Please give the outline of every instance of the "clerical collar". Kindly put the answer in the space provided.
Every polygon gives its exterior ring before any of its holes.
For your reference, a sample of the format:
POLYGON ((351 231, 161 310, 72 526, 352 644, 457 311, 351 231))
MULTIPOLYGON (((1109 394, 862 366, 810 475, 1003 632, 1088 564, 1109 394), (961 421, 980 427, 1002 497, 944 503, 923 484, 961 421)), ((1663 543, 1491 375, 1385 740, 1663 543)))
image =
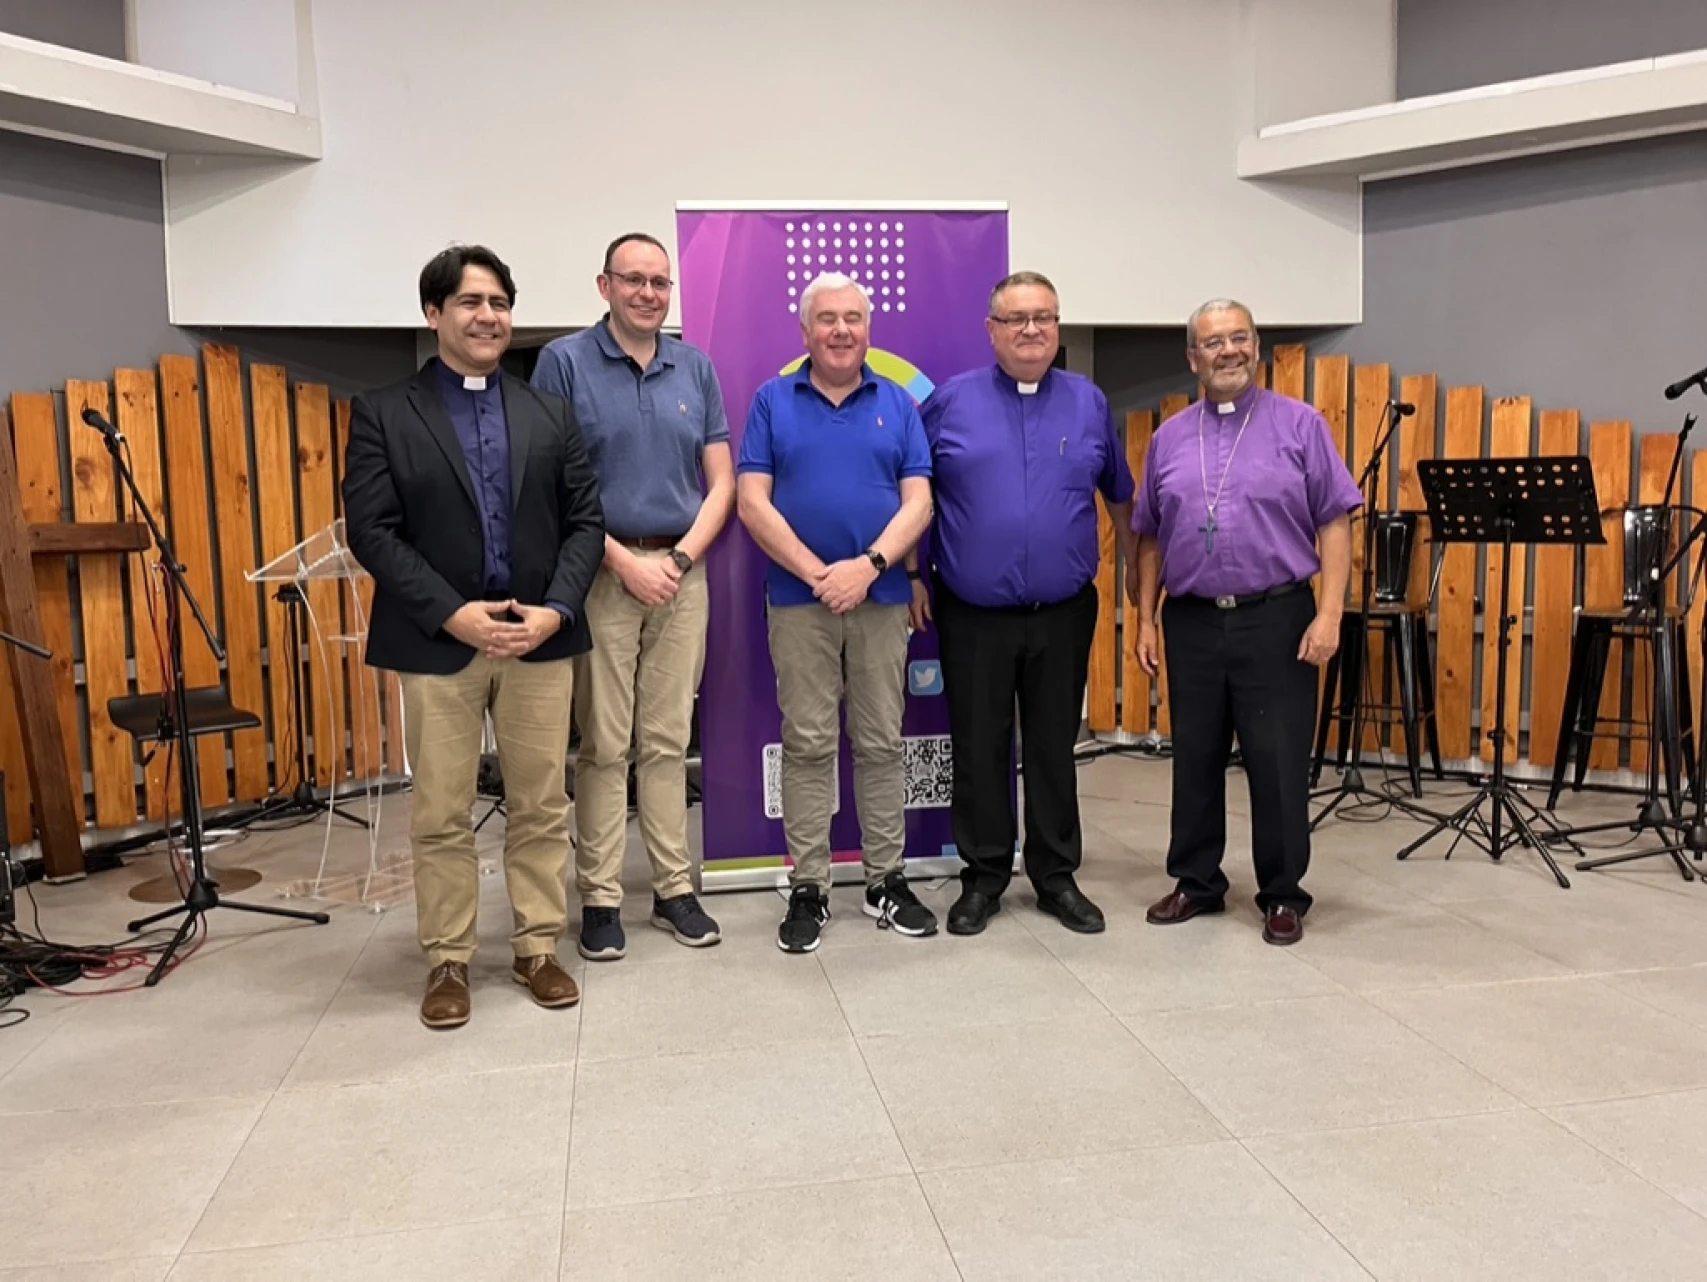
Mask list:
POLYGON ((1039 389, 1039 384, 1035 382, 1016 382, 1017 391, 1022 395, 1035 395, 1039 389))
POLYGON ((1033 396, 1038 395, 1043 385, 1049 378, 1052 370, 1045 370, 1042 378, 1033 382, 1022 381, 1015 378, 997 363, 994 368, 999 380, 1009 384, 1020 396, 1033 396))
POLYGON ((440 375, 449 386, 472 392, 484 391, 493 386, 497 378, 496 371, 489 375, 464 375, 453 369, 440 358, 438 365, 440 375))
POLYGON ((1253 382, 1245 391, 1231 401, 1221 402, 1212 402, 1214 415, 1222 419, 1235 414, 1243 414, 1251 408, 1261 389, 1253 382))

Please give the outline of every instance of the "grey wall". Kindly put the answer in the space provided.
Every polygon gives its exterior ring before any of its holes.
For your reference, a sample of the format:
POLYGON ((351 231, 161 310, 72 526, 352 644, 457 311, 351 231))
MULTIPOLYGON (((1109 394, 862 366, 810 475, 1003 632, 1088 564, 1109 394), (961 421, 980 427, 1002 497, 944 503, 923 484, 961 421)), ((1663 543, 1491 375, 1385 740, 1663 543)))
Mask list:
POLYGON ((16 35, 118 59, 126 58, 126 16, 124 0, 0 0, 0 32, 16 35))
POLYGON ((1397 89, 1401 98, 1444 92, 1473 86, 1703 48, 1707 48, 1707 4, 1701 0, 1398 0, 1397 89))
POLYGON ((414 337, 410 331, 183 330, 168 324, 160 168, 157 161, 14 133, 0 132, 0 246, 4 247, 5 279, 15 301, 0 348, 0 399, 16 391, 59 390, 68 379, 103 379, 117 366, 149 368, 162 352, 192 353, 204 337, 232 343, 250 359, 283 363, 299 378, 328 382, 339 394, 400 377, 415 367, 414 337))

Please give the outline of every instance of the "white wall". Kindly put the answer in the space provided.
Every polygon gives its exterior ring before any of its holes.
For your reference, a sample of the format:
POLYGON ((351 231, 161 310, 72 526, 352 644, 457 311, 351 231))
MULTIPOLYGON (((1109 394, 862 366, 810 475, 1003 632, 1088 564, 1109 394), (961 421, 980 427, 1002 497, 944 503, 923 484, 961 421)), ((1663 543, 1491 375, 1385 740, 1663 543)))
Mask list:
MULTIPOLYGON (((292 103, 304 101, 299 78, 299 23, 306 23, 311 0, 126 0, 130 60, 138 65, 176 73, 292 103)), ((347 5, 367 5, 371 0, 342 0, 347 5)))
POLYGON ((452 240, 485 241, 510 261, 519 278, 518 325, 584 326, 602 311, 592 283, 604 244, 621 230, 648 229, 673 244, 676 200, 1006 200, 1011 207, 1012 262, 1051 274, 1073 324, 1177 324, 1205 296, 1231 292, 1249 301, 1268 326, 1352 322, 1359 317, 1358 193, 1353 182, 1286 186, 1244 184, 1234 176, 1236 144, 1254 128, 1260 84, 1273 103, 1275 70, 1312 81, 1316 109, 1365 105, 1366 82, 1342 69, 1392 60, 1391 22, 1321 23, 1324 0, 911 0, 824 6, 763 0, 654 0, 634 7, 582 0, 314 0, 311 31, 326 159, 302 167, 206 158, 168 162, 168 252, 173 318, 178 324, 399 326, 420 323, 413 288, 421 263, 452 240), (1278 38, 1306 23, 1310 40, 1278 38))

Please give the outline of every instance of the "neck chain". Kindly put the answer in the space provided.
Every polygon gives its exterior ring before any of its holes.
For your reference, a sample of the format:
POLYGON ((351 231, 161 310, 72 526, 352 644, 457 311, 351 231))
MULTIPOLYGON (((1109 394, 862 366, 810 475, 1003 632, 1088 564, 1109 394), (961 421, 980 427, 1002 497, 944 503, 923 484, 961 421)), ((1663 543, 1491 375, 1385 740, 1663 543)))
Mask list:
POLYGON ((1205 555, 1212 555, 1215 537, 1218 530, 1216 513, 1235 454, 1259 397, 1253 395, 1223 468, 1214 496, 1210 496, 1207 478, 1207 466, 1204 439, 1204 427, 1206 416, 1206 398, 1200 401, 1199 428, 1200 473, 1207 516, 1205 524, 1198 528, 1205 538, 1205 555))

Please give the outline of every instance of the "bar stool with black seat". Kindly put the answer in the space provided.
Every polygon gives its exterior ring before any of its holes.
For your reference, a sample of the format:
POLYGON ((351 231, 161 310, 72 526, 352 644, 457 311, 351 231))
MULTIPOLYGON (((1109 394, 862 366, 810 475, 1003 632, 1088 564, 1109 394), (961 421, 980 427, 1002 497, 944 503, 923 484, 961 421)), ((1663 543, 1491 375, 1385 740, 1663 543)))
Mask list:
POLYGON ((1638 504, 1621 512, 1624 537, 1621 603, 1613 608, 1578 609, 1573 630, 1571 655, 1547 808, 1553 810, 1562 792, 1568 763, 1575 757, 1571 791, 1580 791, 1586 778, 1592 741, 1600 736, 1647 731, 1652 748, 1660 752, 1667 795, 1675 814, 1679 803, 1680 778, 1694 778, 1695 749, 1686 623, 1702 570, 1702 558, 1696 557, 1693 571, 1665 587, 1661 619, 1646 610, 1651 572, 1672 555, 1682 535, 1700 514, 1695 508, 1638 504), (1651 718, 1601 719, 1600 705, 1611 648, 1614 640, 1648 647, 1652 679, 1657 683, 1657 723, 1651 718))
MULTIPOLYGON (((171 718, 175 705, 163 694, 143 694, 109 699, 107 706, 111 723, 141 744, 170 741, 176 734, 171 718)), ((223 685, 186 688, 185 696, 188 707, 189 733, 195 737, 258 728, 264 723, 258 715, 235 707, 223 685)), ((131 897, 146 902, 171 902, 182 895, 175 878, 165 877, 142 883, 132 889, 131 897)), ((259 882, 262 876, 253 870, 221 868, 217 878, 223 890, 242 890, 259 882)), ((212 849, 216 842, 207 839, 203 849, 212 849)), ((208 831, 203 837, 211 838, 215 835, 208 831)))
POLYGON ((1330 729, 1338 724, 1337 767, 1342 770, 1361 746, 1349 744, 1359 699, 1364 699, 1364 721, 1382 732, 1395 723, 1403 726, 1412 796, 1422 797, 1420 739, 1425 734, 1435 778, 1444 779, 1435 709, 1434 677, 1428 627, 1429 611, 1439 576, 1438 564, 1430 574, 1427 556, 1419 555, 1422 514, 1411 512, 1374 513, 1374 561, 1369 619, 1370 637, 1386 634, 1381 679, 1383 702, 1367 698, 1358 637, 1361 616, 1355 583, 1352 600, 1342 617, 1340 647, 1326 665, 1322 704, 1311 776, 1312 788, 1319 780, 1325 760, 1330 729), (1399 703, 1385 702, 1396 685, 1399 703))

